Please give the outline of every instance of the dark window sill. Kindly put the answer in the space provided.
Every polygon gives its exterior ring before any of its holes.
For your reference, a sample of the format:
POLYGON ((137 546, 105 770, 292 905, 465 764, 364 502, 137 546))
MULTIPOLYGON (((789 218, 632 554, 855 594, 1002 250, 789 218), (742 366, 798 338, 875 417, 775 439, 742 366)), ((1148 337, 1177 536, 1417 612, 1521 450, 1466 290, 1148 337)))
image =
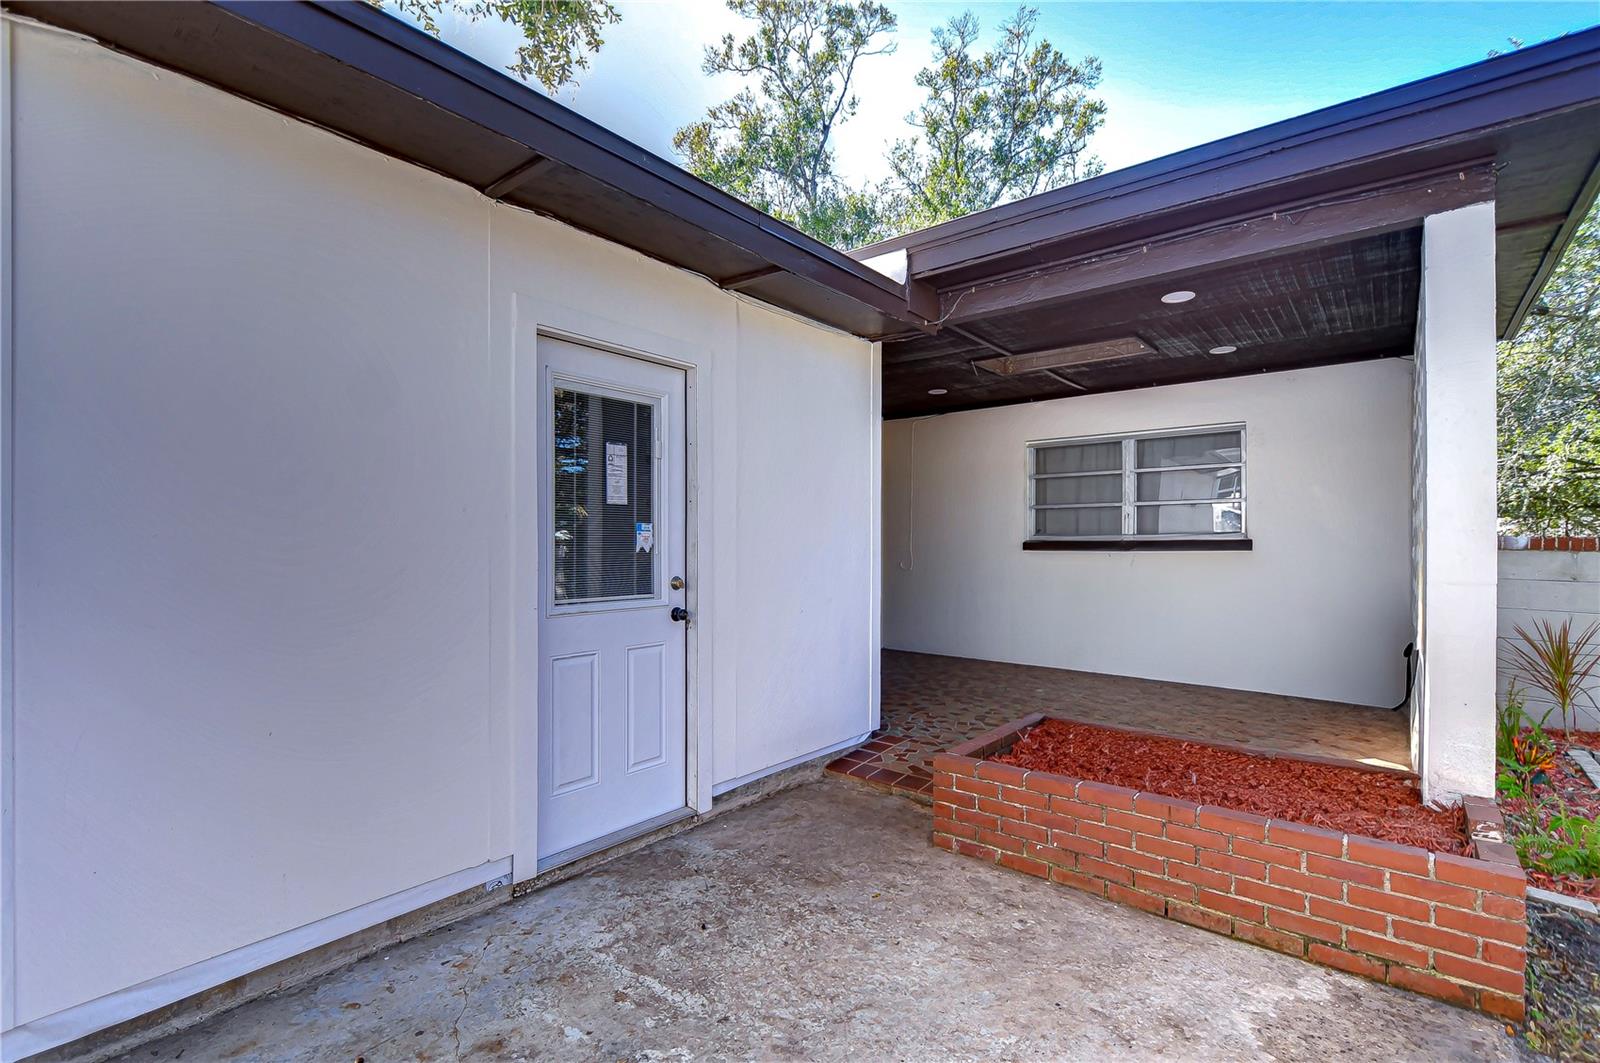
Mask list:
POLYGON ((1023 550, 1059 551, 1252 551, 1252 540, 1245 538, 1197 538, 1193 539, 1166 539, 1072 540, 1028 540, 1023 543, 1023 550))

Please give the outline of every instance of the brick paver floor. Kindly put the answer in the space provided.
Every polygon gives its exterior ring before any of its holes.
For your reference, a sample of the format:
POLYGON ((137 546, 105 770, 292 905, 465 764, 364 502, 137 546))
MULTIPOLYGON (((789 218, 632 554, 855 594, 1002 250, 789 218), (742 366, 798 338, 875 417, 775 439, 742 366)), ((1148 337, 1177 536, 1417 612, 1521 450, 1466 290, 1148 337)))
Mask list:
POLYGON ((931 788, 930 761, 936 752, 1025 715, 1036 712, 1278 752, 1316 755, 1409 769, 1409 734, 1405 713, 1334 702, 1075 671, 889 650, 882 656, 882 727, 865 745, 829 764, 829 770, 925 800, 931 788))

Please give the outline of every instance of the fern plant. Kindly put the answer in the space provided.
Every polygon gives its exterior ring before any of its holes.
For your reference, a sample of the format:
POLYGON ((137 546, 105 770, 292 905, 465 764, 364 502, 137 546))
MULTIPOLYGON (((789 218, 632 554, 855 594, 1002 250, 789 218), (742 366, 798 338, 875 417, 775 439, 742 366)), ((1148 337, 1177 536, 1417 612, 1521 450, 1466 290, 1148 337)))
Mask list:
POLYGON ((1593 819, 1570 812, 1564 805, 1558 805, 1558 810, 1550 815, 1542 827, 1537 826, 1515 835, 1514 844, 1524 866, 1552 875, 1585 878, 1600 877, 1600 819, 1593 819))

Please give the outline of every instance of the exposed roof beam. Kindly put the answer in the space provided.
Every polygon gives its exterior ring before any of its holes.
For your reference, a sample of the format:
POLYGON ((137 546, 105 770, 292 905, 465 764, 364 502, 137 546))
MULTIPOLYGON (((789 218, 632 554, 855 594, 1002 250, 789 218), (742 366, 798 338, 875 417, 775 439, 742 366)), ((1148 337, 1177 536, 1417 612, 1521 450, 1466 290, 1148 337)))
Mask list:
MULTIPOLYGON (((1219 371, 1209 368, 1175 374, 1161 379, 1146 379, 1082 388, 1087 394, 1102 394, 1170 386, 1180 384, 1331 366, 1382 358, 1404 358, 1414 353, 1410 345, 1307 359, 1275 366, 1245 366, 1219 371)), ((983 399, 940 406, 918 405, 914 407, 886 408, 884 420, 892 420, 1024 404, 1077 396, 1043 390, 1033 395, 983 399)))
POLYGON ((1337 200, 1296 204, 1273 212, 1151 242, 1111 249, 1014 276, 941 293, 942 317, 947 326, 982 319, 1026 306, 1032 308, 1099 290, 1111 290, 1201 271, 1233 263, 1410 227, 1427 215, 1490 199, 1494 194, 1493 167, 1483 163, 1389 186, 1357 192, 1337 200))
POLYGON ((1569 215, 1564 213, 1523 219, 1515 222, 1497 223, 1496 228, 1496 233, 1502 235, 1540 229, 1557 227, 1565 223, 1569 215))
POLYGON ((915 315, 925 321, 937 325, 941 310, 939 294, 936 288, 929 283, 908 277, 905 283, 905 296, 908 309, 915 315))
POLYGON ((731 290, 741 290, 771 276, 784 272, 783 268, 776 266, 769 266, 739 274, 717 282, 721 288, 731 290))
POLYGON ((956 326, 947 326, 945 330, 969 341, 1006 357, 1012 357, 1017 353, 985 339, 969 330, 956 326))
MULTIPOLYGON (((956 326, 947 326, 945 330, 1008 358, 1015 357, 1019 353, 985 339, 969 330, 956 326)), ((1048 369, 1044 372, 1061 383, 1081 391, 1086 390, 1084 385, 1055 369, 1048 369)))
POLYGON ((1043 371, 1048 375, 1054 378, 1061 383, 1080 391, 1086 391, 1087 387, 1056 369, 1050 369, 1043 371))
POLYGON ((535 155, 532 159, 510 171, 481 190, 484 195, 492 199, 501 199, 508 193, 529 183, 542 171, 554 165, 553 161, 543 155, 535 155))

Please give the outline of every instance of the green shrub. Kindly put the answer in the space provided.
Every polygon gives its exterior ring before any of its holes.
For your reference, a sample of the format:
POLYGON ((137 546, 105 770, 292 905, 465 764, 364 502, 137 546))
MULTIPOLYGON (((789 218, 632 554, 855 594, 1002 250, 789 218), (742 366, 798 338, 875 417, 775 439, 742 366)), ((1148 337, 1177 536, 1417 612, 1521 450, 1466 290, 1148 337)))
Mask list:
POLYGON ((1530 817, 1533 821, 1528 830, 1515 833, 1514 844, 1525 867, 1552 875, 1568 875, 1584 878, 1600 877, 1600 820, 1571 813, 1562 805, 1541 827, 1537 825, 1538 816, 1530 817))
POLYGON ((1527 798, 1530 785, 1540 774, 1548 771, 1557 753, 1555 741, 1543 726, 1549 714, 1539 721, 1533 721, 1525 709, 1522 691, 1512 683, 1507 691, 1504 705, 1497 710, 1495 726, 1496 752, 1498 767, 1496 789, 1499 796, 1510 799, 1527 798))
POLYGON ((1497 709, 1495 725, 1496 751, 1497 759, 1502 762, 1515 757, 1513 741, 1520 733, 1528 719, 1525 704, 1524 692, 1513 682, 1507 688, 1504 704, 1497 709))

